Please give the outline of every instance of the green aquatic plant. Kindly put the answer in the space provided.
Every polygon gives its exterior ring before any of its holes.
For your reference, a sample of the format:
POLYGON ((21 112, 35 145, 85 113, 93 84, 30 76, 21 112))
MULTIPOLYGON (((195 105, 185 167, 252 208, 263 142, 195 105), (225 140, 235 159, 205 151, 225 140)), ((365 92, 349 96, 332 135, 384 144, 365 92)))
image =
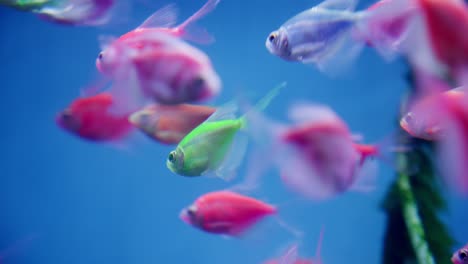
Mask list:
MULTIPOLYGON (((387 215, 387 224, 385 233, 383 253, 383 264, 390 264, 409 263, 428 264, 436 263, 441 264, 449 264, 452 253, 451 249, 455 242, 451 236, 447 228, 438 215, 447 209, 445 201, 441 193, 441 185, 431 157, 434 155, 432 142, 411 138, 402 132, 402 143, 412 146, 410 151, 398 154, 397 159, 400 169, 395 180, 389 189, 382 203, 382 207, 387 215)), ((413 79, 410 73, 407 80, 413 87, 413 79)))

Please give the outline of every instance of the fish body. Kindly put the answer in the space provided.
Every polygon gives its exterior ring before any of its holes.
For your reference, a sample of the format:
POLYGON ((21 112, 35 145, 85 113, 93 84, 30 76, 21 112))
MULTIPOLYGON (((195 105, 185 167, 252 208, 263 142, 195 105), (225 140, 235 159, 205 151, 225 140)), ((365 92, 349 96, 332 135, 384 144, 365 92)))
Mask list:
POLYGON ((313 63, 319 66, 332 57, 334 57, 343 44, 342 42, 350 31, 354 26, 356 22, 362 19, 362 14, 352 12, 354 5, 353 1, 345 1, 327 0, 316 6, 298 14, 284 23, 280 28, 270 33, 266 41, 266 46, 269 52, 287 61, 299 61, 305 63, 313 63))
POLYGON ((103 93, 94 96, 76 99, 67 109, 58 114, 56 121, 59 126, 69 132, 82 138, 93 141, 114 141, 122 139, 132 131, 133 127, 128 121, 128 115, 123 115, 115 116, 108 111, 113 102, 111 94, 103 93))
MULTIPOLYGON (((245 115, 236 118, 235 113, 238 107, 232 103, 221 107, 204 122, 198 126, 189 133, 181 140, 176 149, 170 152, 166 163, 168 168, 174 173, 179 175, 192 177, 205 175, 208 173, 214 172, 216 176, 227 179, 233 176, 235 170, 241 163, 247 144, 246 139, 242 133, 237 133, 247 125, 245 115)), ((278 93, 284 84, 273 89, 257 103, 256 108, 261 110, 267 107, 270 102, 278 93)))
POLYGON ((144 50, 137 50, 123 42, 111 46, 98 58, 97 66, 100 71, 114 80, 115 84, 111 90, 118 104, 134 110, 141 108, 147 103, 174 104, 200 102, 216 96, 221 90, 221 80, 214 69, 208 56, 198 49, 178 39, 163 33, 155 33, 150 35, 141 36, 136 42, 145 46, 144 50))
POLYGON ((184 104, 178 105, 152 105, 145 108, 132 114, 129 119, 131 123, 151 138, 159 142, 166 144, 177 144, 191 131, 206 120, 210 115, 214 113, 216 109, 208 106, 184 104))
POLYGON ((243 119, 237 119, 233 120, 224 120, 213 122, 204 122, 193 130, 181 141, 175 150, 168 155, 167 166, 173 172, 183 176, 201 176, 204 172, 218 168, 226 155, 232 144, 236 133, 243 127, 243 119))
POLYGON ((180 217, 184 222, 197 228, 209 233, 233 236, 239 236, 244 233, 252 226, 265 217, 276 213, 276 208, 273 206, 256 199, 229 191, 219 191, 206 194, 200 197, 190 206, 182 210, 180 217))

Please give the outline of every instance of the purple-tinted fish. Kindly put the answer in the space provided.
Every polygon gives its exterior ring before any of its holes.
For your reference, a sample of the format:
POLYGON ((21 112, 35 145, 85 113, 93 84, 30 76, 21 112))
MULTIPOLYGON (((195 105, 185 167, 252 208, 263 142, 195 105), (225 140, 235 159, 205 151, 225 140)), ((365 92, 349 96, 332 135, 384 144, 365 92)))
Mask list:
POLYGON ((365 43, 372 43, 372 46, 385 53, 395 44, 404 33, 402 28, 397 36, 393 31, 388 30, 388 19, 393 19, 386 14, 392 11, 386 4, 382 8, 378 8, 355 12, 356 0, 326 0, 320 4, 298 14, 284 23, 280 28, 270 33, 266 41, 266 48, 273 54, 287 61, 295 61, 314 64, 322 71, 328 71, 330 67, 344 66, 358 55, 365 43))
POLYGON ((276 123, 261 116, 253 114, 249 115, 252 135, 256 140, 262 151, 260 153, 261 157, 255 157, 250 160, 257 160, 249 173, 247 185, 256 183, 258 175, 268 166, 272 165, 278 168, 284 183, 294 191, 310 199, 325 199, 351 189, 357 190, 366 187, 361 180, 368 178, 362 176, 375 176, 375 166, 368 162, 370 157, 381 157, 382 146, 375 145, 368 145, 358 144, 345 123, 329 107, 318 105, 297 105, 289 112, 294 124, 288 125, 276 123), (269 152, 268 156, 262 155, 269 152))

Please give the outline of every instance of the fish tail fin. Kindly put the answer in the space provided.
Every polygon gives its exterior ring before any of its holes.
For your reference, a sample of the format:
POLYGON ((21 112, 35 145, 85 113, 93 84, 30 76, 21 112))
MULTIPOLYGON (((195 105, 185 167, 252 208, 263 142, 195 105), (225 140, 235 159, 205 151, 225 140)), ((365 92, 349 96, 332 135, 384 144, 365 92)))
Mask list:
POLYGON ((264 97, 259 100, 252 110, 248 110, 246 114, 245 114, 240 118, 241 122, 241 127, 242 129, 246 129, 248 125, 248 116, 253 112, 251 111, 257 112, 261 112, 265 110, 269 105, 272 100, 279 94, 280 90, 286 86, 287 84, 286 82, 282 82, 282 83, 278 85, 268 92, 264 97))
POLYGON ((181 34, 184 39, 190 40, 197 43, 204 44, 209 44, 214 42, 214 37, 209 34, 205 29, 196 25, 195 22, 199 20, 214 10, 220 1, 221 0, 208 0, 199 10, 187 19, 177 27, 181 34))

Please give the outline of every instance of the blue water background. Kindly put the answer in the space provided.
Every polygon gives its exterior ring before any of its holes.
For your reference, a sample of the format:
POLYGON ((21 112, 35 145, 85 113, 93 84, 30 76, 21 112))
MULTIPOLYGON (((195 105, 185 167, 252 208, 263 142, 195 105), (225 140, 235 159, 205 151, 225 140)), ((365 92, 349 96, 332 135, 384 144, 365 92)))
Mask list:
MULTIPOLYGON (((155 10, 168 2, 158 1, 134 2, 129 21, 119 26, 103 29, 61 26, 43 21, 32 15, 0 7, 1 114, 0 145, 0 250, 7 250, 2 263, 45 263, 49 264, 132 263, 144 264, 165 263, 257 263, 280 254, 282 249, 295 239, 273 219, 263 221, 244 239, 229 239, 205 233, 184 224, 178 217, 180 210, 204 193, 231 186, 217 179, 187 178, 174 175, 166 169, 165 160, 172 147, 164 146, 139 137, 128 151, 84 141, 59 129, 54 122, 55 115, 69 104, 96 75, 94 62, 99 50, 97 36, 103 34, 122 34, 135 27, 155 10), (20 245, 16 251, 7 251, 9 247, 22 240, 30 241, 20 245)), ((265 113, 285 121, 288 107, 299 99, 328 104, 348 123, 352 131, 363 135, 366 142, 377 142, 388 137, 394 131, 400 102, 407 88, 403 77, 407 67, 401 62, 385 63, 372 49, 366 49, 348 74, 333 79, 308 66, 286 62, 269 54, 264 45, 267 35, 289 17, 319 2, 302 0, 265 0, 235 1, 223 0, 215 11, 200 22, 217 38, 214 44, 200 47, 209 55, 224 84, 223 93, 209 104, 219 105, 246 91, 257 98, 282 81, 288 81, 287 87, 265 113)), ((375 192, 364 194, 351 192, 322 203, 298 201, 296 196, 281 186, 277 172, 272 171, 264 178, 262 192, 251 194, 279 206, 283 221, 305 233, 300 249, 301 255, 309 257, 314 255, 320 230, 325 227, 322 255, 325 263, 380 263, 386 217, 379 206, 386 189, 395 176, 389 165, 381 164, 375 192)), ((443 215, 459 245, 468 240, 466 201, 447 192, 450 214, 443 215)), ((203 0, 177 1, 183 20, 203 4, 203 0)), ((362 1, 360 7, 367 7, 371 1, 362 1)), ((245 166, 241 166, 240 177, 245 173, 245 166)))

